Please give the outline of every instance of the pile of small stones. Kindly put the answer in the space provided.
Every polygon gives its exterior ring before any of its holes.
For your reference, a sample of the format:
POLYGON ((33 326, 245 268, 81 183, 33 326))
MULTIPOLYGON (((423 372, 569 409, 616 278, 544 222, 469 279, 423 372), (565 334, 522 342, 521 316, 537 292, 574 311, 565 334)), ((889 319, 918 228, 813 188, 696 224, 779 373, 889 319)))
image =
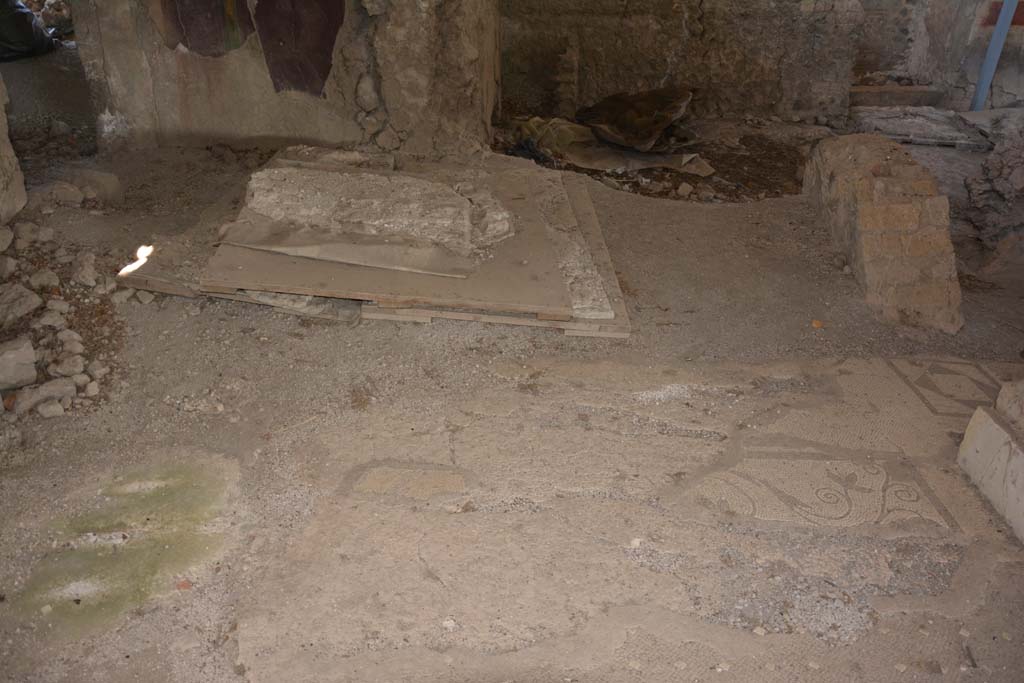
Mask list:
POLYGON ((82 335, 69 327, 68 319, 76 314, 76 308, 116 294, 117 285, 113 278, 98 276, 95 255, 87 252, 72 254, 57 245, 52 230, 29 222, 17 222, 12 228, 0 227, 0 381, 0 395, 3 401, 2 419, 7 422, 14 422, 33 412, 44 418, 58 417, 74 407, 89 405, 100 395, 103 381, 111 371, 99 349, 87 347, 82 335), (52 269, 40 263, 50 264, 68 275, 65 281, 52 269))

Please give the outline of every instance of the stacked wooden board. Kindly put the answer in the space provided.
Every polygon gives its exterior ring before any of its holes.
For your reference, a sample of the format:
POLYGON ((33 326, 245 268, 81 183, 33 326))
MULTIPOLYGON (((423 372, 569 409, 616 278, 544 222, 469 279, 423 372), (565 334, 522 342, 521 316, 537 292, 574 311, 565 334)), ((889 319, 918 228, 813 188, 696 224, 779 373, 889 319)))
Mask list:
POLYGON ((230 293, 201 292, 198 271, 204 267, 214 247, 207 243, 194 244, 187 234, 157 241, 153 255, 143 264, 130 272, 124 272, 117 277, 122 286, 174 296, 188 298, 210 297, 272 307, 278 311, 295 315, 330 320, 352 324, 358 323, 361 313, 358 302, 340 299, 329 299, 321 297, 290 297, 274 296, 270 293, 254 291, 237 291, 230 293))
MULTIPOLYGON (((130 286, 167 291, 174 288, 215 296, 251 300, 250 292, 270 292, 360 301, 363 318, 421 323, 444 319, 548 328, 573 336, 629 338, 630 324, 625 304, 586 184, 586 177, 544 170, 526 161, 495 156, 475 170, 475 181, 484 184, 515 218, 516 234, 494 247, 492 254, 464 279, 306 258, 230 244, 220 244, 201 271, 198 282, 172 283, 157 259, 130 276, 130 286)), ((416 164, 402 170, 422 176, 449 178, 454 183, 465 174, 463 167, 416 164)), ((308 155, 284 154, 271 163, 308 163, 308 155)), ((327 163, 321 158, 316 165, 322 168, 327 163)))

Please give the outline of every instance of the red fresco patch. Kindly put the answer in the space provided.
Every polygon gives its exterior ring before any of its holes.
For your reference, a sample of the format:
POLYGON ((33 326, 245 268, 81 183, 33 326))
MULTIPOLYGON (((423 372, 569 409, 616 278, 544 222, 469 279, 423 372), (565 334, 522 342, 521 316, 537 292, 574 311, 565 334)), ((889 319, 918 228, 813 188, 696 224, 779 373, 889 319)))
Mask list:
MULTIPOLYGON (((982 22, 982 26, 987 27, 993 27, 996 25, 1004 3, 1001 0, 990 3, 989 12, 982 22)), ((1012 22, 1012 26, 1024 26, 1024 4, 1019 4, 1015 12, 1012 22)))

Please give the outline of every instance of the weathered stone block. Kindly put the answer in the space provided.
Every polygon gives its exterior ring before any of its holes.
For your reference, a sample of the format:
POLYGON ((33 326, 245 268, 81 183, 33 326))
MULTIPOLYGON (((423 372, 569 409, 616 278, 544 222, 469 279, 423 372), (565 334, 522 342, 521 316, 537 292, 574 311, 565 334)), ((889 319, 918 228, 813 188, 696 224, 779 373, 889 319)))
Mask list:
POLYGON ((921 223, 923 227, 935 228, 944 231, 948 230, 950 218, 950 206, 948 197, 944 196, 933 196, 926 198, 922 204, 921 223))
POLYGON ((905 254, 913 258, 924 257, 932 255, 938 258, 946 253, 952 254, 951 242, 948 235, 937 231, 927 232, 922 231, 914 234, 908 235, 903 242, 905 254))
POLYGON ((0 329, 12 326, 24 317, 42 306, 43 302, 40 297, 20 284, 12 282, 5 285, 0 285, 0 329))
POLYGON ((0 390, 15 389, 35 382, 37 375, 35 364, 35 352, 31 341, 27 338, 22 338, 0 344, 0 390))
POLYGON ((106 204, 119 204, 123 202, 125 196, 124 189, 118 176, 113 173, 93 168, 79 167, 70 167, 65 173, 67 181, 79 189, 86 198, 95 198, 106 204))
POLYGON ((961 468, 995 509, 1004 517, 1019 539, 1024 540, 1024 449, 1019 435, 989 407, 978 408, 969 424, 959 451, 958 462, 961 468))
POLYGON ((52 400, 74 399, 77 394, 77 388, 73 380, 69 378, 61 378, 52 380, 39 386, 26 388, 19 391, 15 401, 15 413, 19 415, 25 414, 41 403, 52 400))
POLYGON ((999 413, 1011 423, 1019 433, 1024 434, 1024 380, 1004 384, 998 397, 997 406, 999 413))
POLYGON ((8 94, 1 77, 0 79, 0 224, 7 223, 26 205, 27 197, 22 172, 9 138, 8 125, 5 110, 8 103, 8 94))
POLYGON ((857 230, 862 233, 886 231, 892 223, 891 217, 888 211, 884 207, 868 203, 864 205, 858 213, 857 218, 857 230))

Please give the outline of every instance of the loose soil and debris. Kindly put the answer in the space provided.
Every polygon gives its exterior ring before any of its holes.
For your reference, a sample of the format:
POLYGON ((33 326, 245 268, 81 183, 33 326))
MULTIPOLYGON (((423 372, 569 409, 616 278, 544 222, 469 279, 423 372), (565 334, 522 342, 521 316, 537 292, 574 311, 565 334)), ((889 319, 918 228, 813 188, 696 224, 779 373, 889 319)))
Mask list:
POLYGON ((754 201, 797 194, 802 191, 803 169, 813 142, 832 133, 829 129, 819 126, 785 123, 751 117, 743 121, 708 120, 682 121, 667 127, 647 156, 652 167, 642 169, 644 154, 603 142, 608 168, 600 170, 572 163, 573 152, 565 147, 567 132, 552 138, 544 127, 550 123, 536 118, 527 126, 513 121, 496 135, 495 151, 528 158, 546 167, 574 171, 591 176, 614 189, 650 197, 711 203, 754 201), (615 154, 629 154, 630 170, 614 168, 615 154), (660 163, 661 158, 682 168, 670 168, 660 163), (544 131, 544 138, 535 138, 538 130, 544 131), (684 162, 691 155, 698 155, 691 163, 684 162))
MULTIPOLYGON (((566 338, 547 331, 439 321, 425 326, 369 320, 355 326, 283 315, 265 306, 109 289, 109 280, 144 245, 219 226, 239 212, 250 170, 245 151, 156 150, 91 161, 123 181, 123 204, 43 204, 15 220, 39 227, 0 235, 0 257, 19 261, 2 279, 40 298, 33 310, 17 317, 17 334, 57 356, 32 364, 39 380, 59 381, 31 412, 17 415, 18 390, 5 391, 0 440, 0 679, 38 683, 62 681, 583 680, 825 680, 966 677, 1013 682, 1021 668, 1024 553, 955 468, 957 443, 974 406, 987 401, 1000 382, 1023 377, 1020 289, 976 287, 965 301, 966 328, 955 337, 877 322, 804 199, 789 195, 754 203, 669 201, 595 187, 592 194, 636 330, 629 341, 566 338), (47 367, 81 355, 87 381, 46 376, 47 367), (64 319, 64 331, 31 326, 51 313, 64 319)), ((753 186, 759 174, 746 154, 788 124, 738 122, 736 143, 700 152, 717 174, 753 186)), ((30 190, 52 182, 63 163, 29 173, 30 190)), ((781 161, 770 182, 780 194, 787 181, 781 161)))

